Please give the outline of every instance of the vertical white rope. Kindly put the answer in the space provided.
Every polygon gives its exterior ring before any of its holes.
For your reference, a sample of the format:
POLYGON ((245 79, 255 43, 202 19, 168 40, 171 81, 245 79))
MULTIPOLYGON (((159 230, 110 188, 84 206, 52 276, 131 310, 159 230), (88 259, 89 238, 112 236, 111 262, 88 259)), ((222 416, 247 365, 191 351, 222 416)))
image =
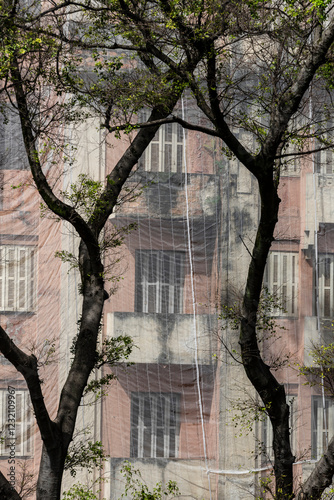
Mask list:
MULTIPOLYGON (((208 465, 207 450, 205 429, 202 399, 202 394, 200 384, 200 379, 198 355, 198 341, 197 330, 196 307, 193 262, 193 255, 191 245, 190 220, 189 209, 187 168, 186 151, 186 141, 184 129, 183 130, 183 152, 185 184, 186 215, 187 237, 187 243, 190 267, 191 287, 193 319, 194 346, 195 356, 196 378, 198 397, 198 401, 200 413, 202 433, 203 443, 203 448, 205 460, 205 466, 207 474, 210 499, 212 499, 210 476, 210 471, 208 465)), ((185 120, 184 104, 184 100, 182 96, 181 100, 182 110, 182 119, 185 120)))
MULTIPOLYGON (((318 227, 317 204, 316 182, 315 159, 315 155, 314 151, 311 155, 312 167, 313 190, 314 208, 314 236, 315 258, 315 285, 316 295, 315 299, 316 305, 316 315, 318 334, 318 339, 321 343, 320 315, 319 300, 319 268, 318 245, 318 227)), ((325 394, 324 381, 321 376, 321 389, 322 401, 323 423, 323 428, 326 429, 325 435, 325 439, 326 447, 328 446, 328 435, 327 424, 326 405, 325 394)), ((311 120, 313 115, 312 106, 312 94, 310 91, 309 108, 309 112, 310 118, 311 120)), ((323 371, 323 365, 320 366, 322 373, 323 371)))

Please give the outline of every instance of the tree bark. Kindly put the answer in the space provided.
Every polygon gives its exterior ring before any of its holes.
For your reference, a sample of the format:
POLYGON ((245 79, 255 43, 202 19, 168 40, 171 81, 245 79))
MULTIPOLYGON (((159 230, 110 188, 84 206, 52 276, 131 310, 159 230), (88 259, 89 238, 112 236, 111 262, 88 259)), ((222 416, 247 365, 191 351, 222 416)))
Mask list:
POLYGON ((272 424, 273 430, 274 468, 276 483, 276 499, 293 499, 293 472, 292 467, 294 460, 290 445, 289 420, 289 407, 286 402, 285 387, 279 383, 270 371, 270 367, 265 364, 261 357, 257 339, 256 328, 258 307, 261 293, 265 266, 273 238, 274 231, 278 218, 278 211, 280 200, 277 193, 277 186, 273 178, 273 167, 266 167, 261 170, 268 173, 258 180, 261 199, 261 216, 248 273, 243 305, 244 315, 242 319, 240 331, 240 344, 243 364, 248 378, 262 399, 272 424))
POLYGON ((17 492, 10 484, 5 476, 0 472, 0 496, 1 500, 22 500, 21 496, 17 493, 17 492))
POLYGON ((64 465, 67 449, 65 455, 62 445, 61 441, 55 444, 53 452, 47 451, 45 444, 43 446, 37 485, 36 500, 59 500, 61 492, 61 487, 64 465))
POLYGON ((46 446, 44 441, 37 488, 37 500, 59 500, 65 460, 69 445, 73 437, 78 409, 80 405, 81 399, 89 377, 95 365, 96 359, 97 339, 100 326, 105 296, 104 290, 103 267, 100 257, 100 253, 97 247, 95 257, 90 254, 85 243, 81 241, 79 255, 83 287, 83 295, 82 313, 78 337, 76 342, 74 358, 68 375, 61 393, 58 411, 54 424, 59 433, 55 435, 52 446, 46 446))
POLYGON ((327 449, 322 458, 317 463, 308 479, 306 480, 297 496, 297 500, 316 500, 320 499, 324 490, 332 484, 334 472, 334 436, 330 441, 327 449))

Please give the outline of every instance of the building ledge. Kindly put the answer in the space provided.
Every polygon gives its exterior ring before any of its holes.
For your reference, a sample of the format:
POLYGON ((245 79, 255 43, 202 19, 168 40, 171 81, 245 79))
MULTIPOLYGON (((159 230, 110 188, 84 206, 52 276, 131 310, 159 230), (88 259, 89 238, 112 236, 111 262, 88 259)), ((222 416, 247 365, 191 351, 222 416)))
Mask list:
POLYGON ((206 314, 196 316, 195 323, 193 315, 181 314, 154 314, 127 312, 116 312, 107 314, 107 336, 130 335, 136 346, 131 355, 129 361, 136 363, 152 363, 193 364, 197 362, 200 364, 211 365, 215 363, 213 356, 217 349, 216 335, 217 329, 217 316, 206 314))

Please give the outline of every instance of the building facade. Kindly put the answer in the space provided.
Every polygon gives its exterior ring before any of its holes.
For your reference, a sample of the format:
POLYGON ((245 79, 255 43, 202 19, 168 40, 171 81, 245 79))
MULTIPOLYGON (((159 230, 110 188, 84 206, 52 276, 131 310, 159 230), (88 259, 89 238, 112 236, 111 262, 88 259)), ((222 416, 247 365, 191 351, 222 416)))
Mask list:
MULTIPOLYGON (((130 358, 131 366, 104 367, 102 374, 114 373, 117 377, 110 385, 107 396, 95 405, 83 405, 78 415, 78 429, 88 429, 93 440, 101 440, 108 456, 103 472, 104 482, 100 498, 119 499, 124 490, 122 465, 126 459, 141 471, 143 480, 152 487, 158 482, 176 481, 183 497, 201 499, 247 499, 261 496, 261 483, 272 471, 272 433, 267 417, 257 409, 261 403, 248 382, 238 359, 238 331, 222 316, 223 306, 239 310, 259 215, 259 201, 256 181, 239 162, 225 157, 218 142, 197 132, 183 130, 175 123, 161 127, 127 184, 127 196, 110 219, 110 230, 124 231, 124 243, 110 271, 112 293, 105 305, 102 336, 131 335, 136 346, 130 358)), ((305 385, 305 379, 299 375, 298 366, 312 364, 312 344, 332 342, 333 333, 331 323, 334 306, 334 243, 333 180, 331 152, 325 152, 283 166, 280 187, 281 202, 278 225, 266 269, 265 288, 278 299, 269 314, 276 320, 275 332, 263 332, 261 343, 264 358, 285 386, 291 410, 291 435, 293 451, 296 456, 295 474, 296 482, 307 476, 334 431, 334 404, 318 385, 305 385)), ((12 135, 4 133, 0 179, 6 189, 0 192, 1 225, 0 266, 0 322, 20 345, 39 356, 48 406, 55 412, 62 384, 71 360, 70 349, 80 315, 79 274, 53 256, 56 250, 76 251, 78 241, 65 224, 40 217, 38 195, 30 183, 24 155, 16 158, 11 145, 12 135)), ((41 447, 27 392, 22 380, 2 357, 1 365, 0 410, 3 439, 0 446, 2 470, 7 470, 10 451, 8 436, 9 386, 16 389, 16 457, 33 471, 37 470, 41 447)), ((66 191, 82 172, 102 181, 126 146, 126 138, 109 145, 93 123, 63 133, 77 142, 76 163, 65 166, 65 174, 58 180, 66 191)), ((83 469, 74 480, 93 481, 101 472, 89 476, 83 469)), ((65 476, 65 489, 73 482, 73 477, 65 476)))

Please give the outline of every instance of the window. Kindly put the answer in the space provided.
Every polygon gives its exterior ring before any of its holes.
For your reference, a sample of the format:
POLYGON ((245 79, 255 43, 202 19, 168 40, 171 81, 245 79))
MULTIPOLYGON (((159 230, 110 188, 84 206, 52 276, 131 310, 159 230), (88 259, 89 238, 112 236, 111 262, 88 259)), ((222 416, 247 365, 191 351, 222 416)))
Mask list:
POLYGON ((32 453, 32 429, 33 425, 32 408, 28 391, 26 390, 16 390, 13 394, 6 390, 2 389, 0 393, 0 399, 1 437, 0 448, 2 456, 10 456, 15 450, 15 456, 30 456, 32 453))
POLYGON ((34 304, 34 251, 33 247, 12 246, 0 246, 0 311, 23 311, 28 312, 33 310, 34 304))
POLYGON ((179 428, 179 419, 180 397, 178 394, 164 393, 142 393, 132 393, 131 400, 131 457, 153 457, 177 458, 178 454, 179 428))
POLYGON ((4 116, 0 114, 0 170, 4 169, 17 170, 26 169, 29 167, 22 134, 19 116, 10 108, 6 108, 4 116))
POLYGON ((270 293, 279 299, 282 308, 278 308, 273 311, 273 315, 282 315, 293 316, 297 314, 298 284, 298 254, 292 252, 288 253, 280 252, 270 252, 267 263, 264 282, 270 293))
POLYGON ((184 265, 184 253, 180 252, 164 251, 136 250, 136 301, 135 308, 137 312, 154 313, 182 313, 183 299, 184 265))
MULTIPOLYGON (((236 157, 229 161, 231 161, 237 174, 237 192, 241 194, 241 193, 248 194, 252 193, 252 180, 253 176, 236 157)), ((249 151, 254 151, 254 138, 252 133, 243 130, 237 129, 234 133, 243 146, 249 151)))
POLYGON ((323 317, 332 317, 334 310, 334 299, 333 295, 334 289, 334 255, 319 255, 319 303, 320 315, 323 317))
POLYGON ((159 172, 182 172, 183 160, 183 129, 178 123, 168 123, 159 128, 150 144, 146 149, 140 161, 140 163, 146 171, 159 172))
POLYGON ((289 144, 282 152, 284 154, 290 154, 291 156, 286 157, 282 159, 280 174, 282 176, 296 176, 300 174, 300 159, 297 154, 299 151, 297 147, 293 144, 289 144))
POLYGON ((290 120, 289 127, 289 136, 287 137, 282 150, 282 155, 292 155, 281 158, 280 165, 280 176, 295 176, 300 174, 300 157, 298 154, 301 148, 299 143, 296 137, 304 127, 303 120, 301 116, 295 116, 290 120))
MULTIPOLYGON (((315 171, 316 173, 327 174, 332 174, 333 172, 333 163, 332 159, 333 155, 331 150, 327 149, 328 150, 324 149, 324 150, 316 152, 314 155, 315 157, 315 171)), ((315 146, 316 148, 319 147, 324 147, 324 145, 318 142, 317 142, 315 146)))
MULTIPOLYGON (((273 432, 272 425, 268 416, 267 416, 263 422, 262 431, 263 457, 265 462, 274 460, 273 443, 273 432)), ((286 401, 290 408, 289 418, 290 436, 290 441, 293 453, 295 453, 297 444, 296 442, 297 432, 296 434, 297 424, 297 396, 286 395, 286 401)))
MULTIPOLYGON (((326 174, 334 174, 333 161, 333 154, 332 149, 324 149, 314 153, 314 164, 315 172, 325 175, 326 174)), ((320 148, 324 148, 333 142, 333 123, 331 119, 327 118, 324 123, 326 130, 322 135, 323 141, 315 140, 315 149, 320 148)))
POLYGON ((319 459, 327 448, 327 444, 330 440, 334 433, 334 403, 330 398, 325 398, 325 409, 323 406, 323 400, 321 396, 312 397, 312 434, 311 449, 312 459, 319 459))

